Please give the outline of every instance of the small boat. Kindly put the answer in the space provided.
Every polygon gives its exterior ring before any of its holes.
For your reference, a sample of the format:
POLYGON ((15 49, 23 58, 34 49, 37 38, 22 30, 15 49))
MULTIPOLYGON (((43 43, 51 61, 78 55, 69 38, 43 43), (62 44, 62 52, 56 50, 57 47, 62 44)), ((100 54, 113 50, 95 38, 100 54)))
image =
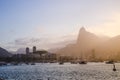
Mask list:
POLYGON ((26 65, 29 65, 29 62, 25 62, 26 65))
POLYGON ((113 64, 115 62, 111 60, 111 61, 104 62, 107 64, 113 64))
POLYGON ((35 65, 35 63, 31 63, 31 65, 35 65))
POLYGON ((113 71, 116 71, 116 68, 114 63, 113 66, 113 71))
POLYGON ((56 61, 51 61, 48 63, 56 63, 56 61))
POLYGON ((87 62, 85 61, 79 61, 79 64, 87 64, 87 62))
POLYGON ((63 62, 59 62, 60 65, 63 65, 65 63, 63 62))

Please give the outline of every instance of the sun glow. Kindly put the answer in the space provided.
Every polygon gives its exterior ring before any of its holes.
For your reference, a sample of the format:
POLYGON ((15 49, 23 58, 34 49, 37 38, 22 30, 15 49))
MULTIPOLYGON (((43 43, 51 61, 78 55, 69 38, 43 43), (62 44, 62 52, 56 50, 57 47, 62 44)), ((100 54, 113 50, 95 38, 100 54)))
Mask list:
POLYGON ((92 27, 89 27, 88 30, 99 35, 104 35, 112 37, 119 35, 120 35, 120 14, 117 14, 115 15, 110 18, 107 18, 109 19, 102 24, 97 25, 92 27))

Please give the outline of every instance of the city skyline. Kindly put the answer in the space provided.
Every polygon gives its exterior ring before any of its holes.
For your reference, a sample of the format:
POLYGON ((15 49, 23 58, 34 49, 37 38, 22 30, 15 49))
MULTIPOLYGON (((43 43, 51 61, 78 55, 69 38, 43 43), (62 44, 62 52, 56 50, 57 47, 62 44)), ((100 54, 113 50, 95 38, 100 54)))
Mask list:
POLYGON ((95 33, 99 35, 104 35, 112 37, 118 35, 120 35, 120 9, 119 0, 92 0, 91 1, 87 0, 84 1, 80 0, 50 0, 35 0, 37 1, 29 0, 23 0, 19 1, 13 0, 6 0, 8 1, 1 0, 0 3, 0 12, 1 10, 0 17, 0 37, 1 35, 0 41, 0 45, 8 50, 17 50, 17 49, 25 47, 30 46, 30 47, 35 46, 42 48, 48 49, 53 48, 64 46, 66 44, 73 42, 76 40, 79 30, 83 25, 88 31, 95 33))

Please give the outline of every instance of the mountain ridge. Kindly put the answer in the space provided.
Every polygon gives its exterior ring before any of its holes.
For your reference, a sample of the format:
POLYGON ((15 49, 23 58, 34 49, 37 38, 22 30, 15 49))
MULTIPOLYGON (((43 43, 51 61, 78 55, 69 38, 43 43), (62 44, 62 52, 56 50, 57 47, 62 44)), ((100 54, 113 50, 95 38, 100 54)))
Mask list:
POLYGON ((0 48, 0 57, 10 57, 12 54, 5 49, 1 47, 0 48))
POLYGON ((84 56, 88 58, 89 57, 93 54, 93 49, 96 56, 97 57, 104 58, 109 57, 115 55, 113 56, 118 55, 119 55, 118 53, 120 52, 119 47, 120 49, 120 35, 110 38, 104 38, 104 39, 98 36, 93 33, 89 32, 83 27, 82 27, 79 32, 78 37, 76 41, 76 44, 71 44, 71 46, 69 46, 67 45, 66 47, 62 48, 55 53, 57 53, 63 55, 78 56, 84 55, 84 56))

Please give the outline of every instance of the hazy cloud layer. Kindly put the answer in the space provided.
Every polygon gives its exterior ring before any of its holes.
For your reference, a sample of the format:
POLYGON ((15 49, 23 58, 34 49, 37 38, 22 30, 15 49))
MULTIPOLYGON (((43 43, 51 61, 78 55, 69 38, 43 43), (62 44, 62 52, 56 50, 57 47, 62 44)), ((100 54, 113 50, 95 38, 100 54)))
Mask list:
POLYGON ((67 36, 57 37, 49 37, 35 38, 26 38, 28 37, 24 38, 20 38, 13 41, 5 44, 6 45, 2 46, 8 50, 12 51, 16 51, 21 48, 25 48, 28 47, 33 48, 31 47, 36 46, 38 50, 39 49, 50 49, 63 47, 68 44, 74 43, 76 38, 75 37, 74 35, 65 35, 67 36))

